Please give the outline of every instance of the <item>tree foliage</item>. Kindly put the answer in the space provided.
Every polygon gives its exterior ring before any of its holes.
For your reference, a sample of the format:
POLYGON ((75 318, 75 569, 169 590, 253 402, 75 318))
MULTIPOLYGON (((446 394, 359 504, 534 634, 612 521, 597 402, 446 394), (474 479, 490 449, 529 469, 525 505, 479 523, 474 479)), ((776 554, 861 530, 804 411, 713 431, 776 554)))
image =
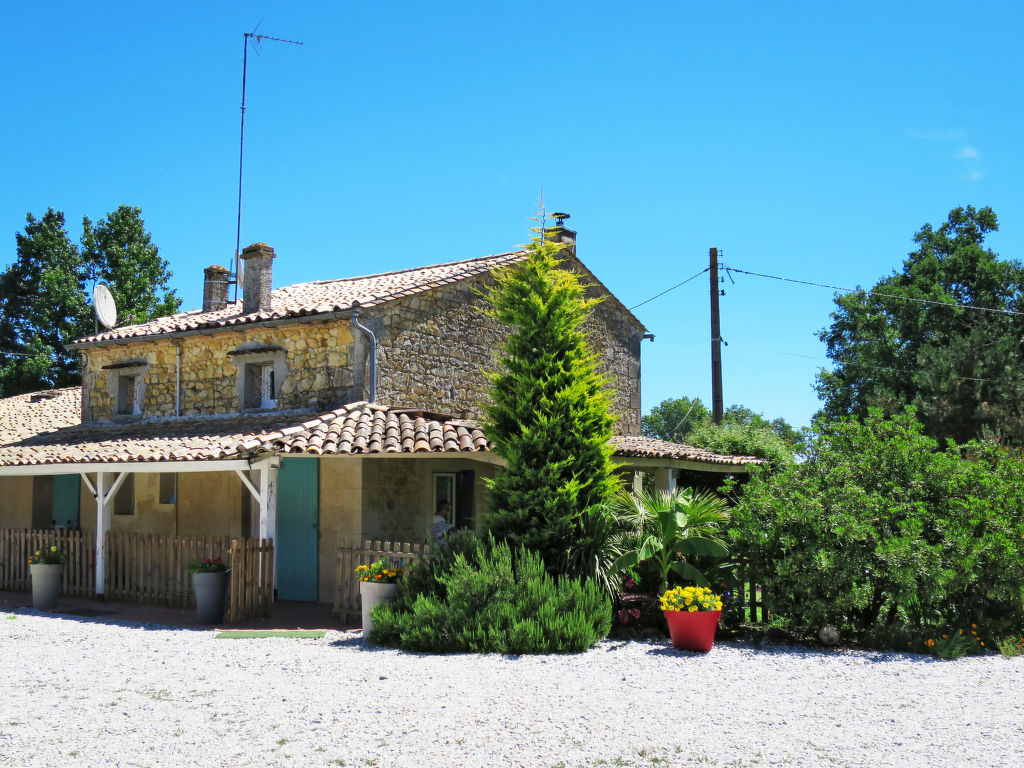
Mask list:
POLYGON ((93 333, 94 325, 89 293, 96 282, 105 282, 115 297, 121 326, 176 312, 181 302, 166 285, 171 275, 146 230, 138 208, 123 205, 95 224, 85 217, 80 247, 72 242, 66 230, 64 214, 51 208, 39 219, 27 213, 24 233, 16 233, 16 258, 0 275, 0 396, 76 384, 80 381, 79 360, 65 346, 69 341, 93 333))
POLYGON ((819 373, 817 390, 824 403, 823 413, 831 418, 849 415, 864 417, 872 406, 890 414, 899 414, 906 405, 915 406, 928 434, 941 440, 950 437, 960 443, 991 431, 1021 443, 1024 435, 1024 317, 979 309, 1024 311, 1024 269, 1019 262, 1002 260, 984 245, 985 236, 999 228, 993 209, 969 207, 952 210, 946 222, 934 230, 928 223, 913 238, 919 247, 907 256, 901 271, 879 281, 869 292, 861 291, 837 297, 830 327, 820 332, 835 369, 819 373))
POLYGON ((605 377, 598 372, 599 359, 590 347, 582 326, 597 300, 588 298, 576 274, 561 268, 557 254, 561 246, 533 241, 525 261, 500 272, 489 294, 489 315, 509 325, 510 332, 499 359, 499 371, 491 375, 491 403, 486 408, 486 431, 496 450, 508 463, 490 484, 492 508, 487 524, 496 537, 538 551, 550 569, 558 571, 579 528, 579 519, 585 509, 606 500, 617 486, 612 469, 610 440, 614 423, 605 377))
POLYGON ((872 408, 863 420, 851 417, 816 424, 818 435, 805 462, 773 474, 755 471, 732 515, 733 554, 751 563, 752 577, 765 586, 769 608, 776 620, 815 632, 826 623, 859 633, 905 631, 923 640, 978 624, 989 639, 1023 627, 1022 598, 1024 586, 1024 464, 1020 453, 991 440, 945 450, 924 432, 912 409, 890 419, 872 408))
POLYGON ((714 426, 711 411, 697 398, 683 397, 664 401, 643 418, 642 429, 645 436, 686 444, 725 454, 754 456, 766 459, 774 465, 792 462, 794 453, 800 452, 804 445, 804 436, 781 417, 771 420, 743 406, 733 404, 724 412, 721 426, 714 426))

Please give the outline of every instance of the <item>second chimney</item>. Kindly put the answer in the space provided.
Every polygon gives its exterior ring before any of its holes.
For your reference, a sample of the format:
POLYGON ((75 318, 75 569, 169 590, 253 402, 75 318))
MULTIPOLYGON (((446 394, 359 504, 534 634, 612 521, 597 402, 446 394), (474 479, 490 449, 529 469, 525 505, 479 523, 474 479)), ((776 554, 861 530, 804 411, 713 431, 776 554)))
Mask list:
POLYGON ((272 261, 275 257, 274 249, 265 243, 257 243, 246 247, 241 255, 244 265, 243 292, 243 314, 250 314, 256 312, 268 311, 271 306, 272 274, 272 261))
POLYGON ((555 212, 548 215, 556 220, 556 224, 552 227, 545 228, 545 236, 548 241, 563 244, 565 254, 575 256, 576 250, 576 231, 570 229, 564 225, 565 220, 570 218, 569 213, 555 212))
POLYGON ((216 265, 212 265, 204 270, 204 279, 203 302, 202 308, 204 312, 224 309, 227 303, 227 299, 230 273, 226 268, 216 265))

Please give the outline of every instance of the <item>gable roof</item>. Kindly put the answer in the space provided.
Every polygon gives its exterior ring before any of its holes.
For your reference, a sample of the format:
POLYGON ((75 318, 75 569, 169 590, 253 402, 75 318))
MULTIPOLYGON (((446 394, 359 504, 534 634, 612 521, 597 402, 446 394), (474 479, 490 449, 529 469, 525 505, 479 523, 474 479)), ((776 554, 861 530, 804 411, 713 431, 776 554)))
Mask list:
POLYGON ((210 311, 194 310, 156 319, 142 324, 125 326, 77 340, 68 346, 87 345, 115 340, 141 338, 164 334, 247 325, 266 321, 348 311, 353 309, 355 303, 364 308, 412 295, 487 273, 499 267, 524 260, 526 252, 520 251, 448 263, 348 278, 300 283, 274 289, 271 294, 271 308, 266 311, 241 315, 242 301, 229 302, 224 309, 210 311))
MULTIPOLYGON (((472 421, 410 409, 359 402, 319 414, 308 411, 287 411, 245 415, 191 417, 130 422, 79 423, 80 387, 0 399, 0 467, 101 463, 200 461, 249 457, 269 453, 302 454, 321 456, 442 453, 447 454, 491 454, 491 446, 480 426, 472 421), (53 394, 40 400, 39 394, 53 394)), ((612 441, 618 456, 678 459, 740 468, 762 460, 751 457, 722 456, 688 446, 641 438, 616 436, 612 441)))
MULTIPOLYGON (((138 339, 168 334, 235 327, 269 321, 351 311, 357 305, 366 308, 421 293, 488 273, 498 268, 525 260, 525 250, 472 259, 361 276, 294 284, 272 290, 270 310, 241 315, 242 301, 229 302, 223 309, 210 311, 194 310, 155 319, 146 323, 120 327, 71 342, 68 347, 88 346, 116 340, 138 339)), ((570 258, 586 272, 586 276, 641 327, 644 327, 576 257, 570 258)))

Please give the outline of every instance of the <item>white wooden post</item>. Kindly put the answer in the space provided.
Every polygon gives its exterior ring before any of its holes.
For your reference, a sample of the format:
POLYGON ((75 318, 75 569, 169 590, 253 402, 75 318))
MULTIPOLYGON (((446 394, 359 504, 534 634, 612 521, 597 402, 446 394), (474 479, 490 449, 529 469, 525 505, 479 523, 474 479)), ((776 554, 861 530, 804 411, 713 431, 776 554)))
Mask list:
POLYGON ((98 596, 103 596, 105 592, 105 533, 111 529, 111 517, 110 500, 107 493, 109 474, 98 471, 96 478, 96 484, 95 488, 97 509, 95 575, 95 591, 98 596))
POLYGON ((664 492, 673 493, 677 488, 677 471, 670 468, 657 468, 655 471, 655 488, 659 493, 664 492))
POLYGON ((111 505, 116 494, 129 474, 125 472, 114 475, 97 471, 96 491, 97 507, 96 545, 96 581, 95 588, 97 596, 103 596, 105 592, 105 535, 111 528, 111 505))

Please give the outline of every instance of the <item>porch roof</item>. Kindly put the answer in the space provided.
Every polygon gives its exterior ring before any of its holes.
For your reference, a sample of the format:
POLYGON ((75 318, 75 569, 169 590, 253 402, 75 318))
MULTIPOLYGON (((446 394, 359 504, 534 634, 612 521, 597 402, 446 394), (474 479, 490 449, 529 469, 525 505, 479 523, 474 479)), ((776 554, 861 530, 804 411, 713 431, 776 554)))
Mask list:
MULTIPOLYGON (((473 421, 412 409, 357 402, 327 412, 287 411, 254 414, 80 424, 80 387, 0 399, 0 469, 45 465, 124 464, 237 460, 269 454, 302 454, 322 456, 452 453, 473 454, 491 462, 496 458, 481 427, 473 421)), ((719 470, 762 462, 754 457, 720 455, 689 446, 641 437, 619 436, 613 437, 616 458, 688 462, 712 466, 719 470)))

